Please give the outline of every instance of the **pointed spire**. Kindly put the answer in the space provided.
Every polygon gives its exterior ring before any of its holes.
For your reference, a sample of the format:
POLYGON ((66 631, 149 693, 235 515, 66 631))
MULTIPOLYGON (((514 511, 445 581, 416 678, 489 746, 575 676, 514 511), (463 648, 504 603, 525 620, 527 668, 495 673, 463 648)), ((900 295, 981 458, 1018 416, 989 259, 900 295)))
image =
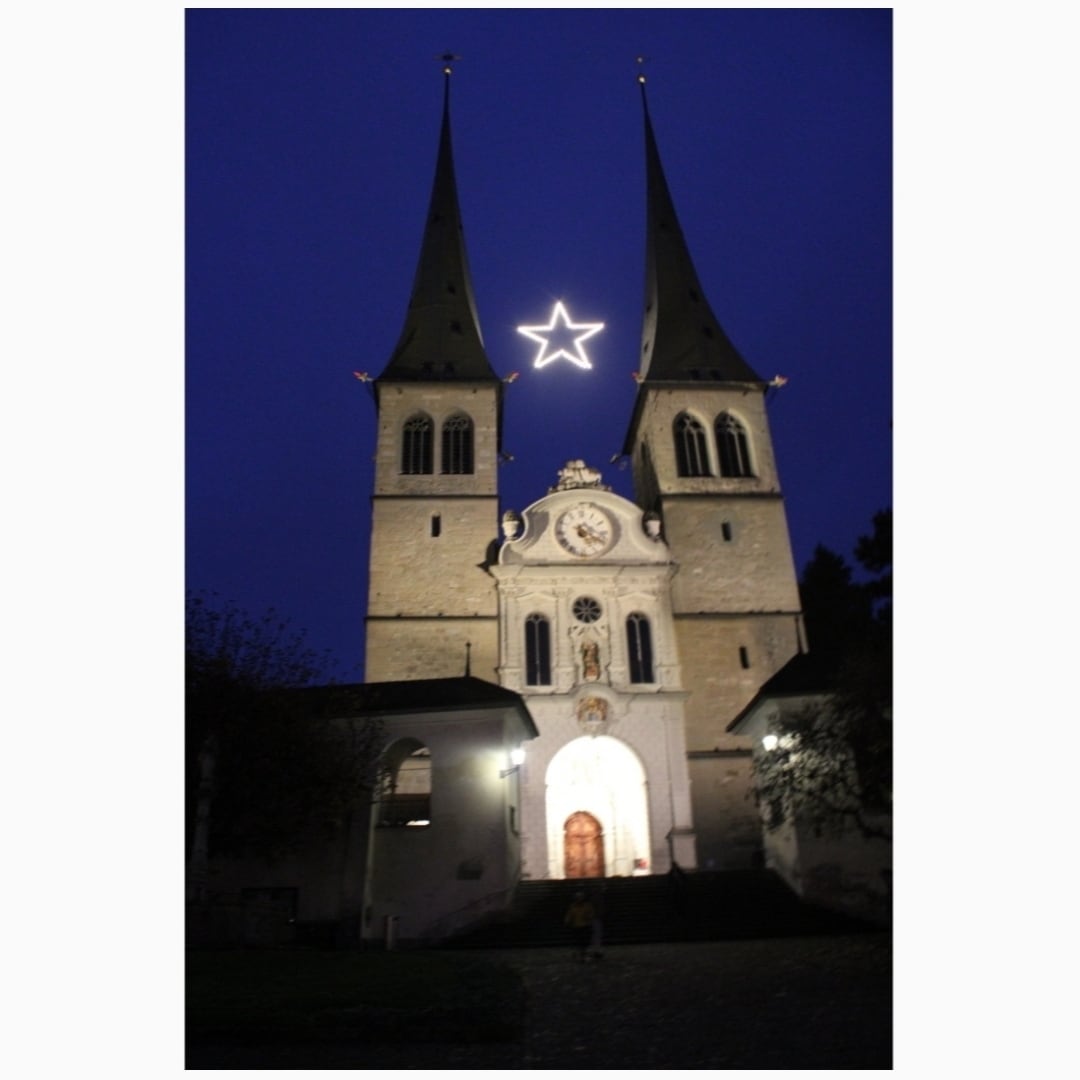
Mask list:
POLYGON ((647 185, 647 232, 645 308, 639 382, 694 380, 748 382, 762 381, 734 347, 713 313, 701 287, 680 226, 659 157, 645 93, 645 77, 639 73, 644 114, 647 185))
POLYGON ((452 156, 449 106, 450 66, 443 67, 445 79, 442 123, 435 177, 416 275, 402 333, 380 380, 497 380, 483 347, 466 255, 452 156))

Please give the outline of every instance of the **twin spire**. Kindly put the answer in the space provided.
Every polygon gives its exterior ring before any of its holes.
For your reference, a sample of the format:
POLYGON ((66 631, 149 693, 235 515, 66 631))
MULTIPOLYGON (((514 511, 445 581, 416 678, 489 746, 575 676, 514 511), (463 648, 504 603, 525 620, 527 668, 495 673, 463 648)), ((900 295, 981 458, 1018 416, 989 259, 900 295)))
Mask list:
POLYGON ((639 370, 642 381, 696 381, 757 382, 761 381, 732 344, 716 318, 704 294, 681 229, 660 160, 647 103, 644 77, 639 75, 644 116, 647 187, 647 225, 645 309, 639 370))
MULTIPOLYGON (((439 149, 429 211, 411 297, 401 337, 380 379, 411 381, 466 380, 498 381, 484 350, 467 261, 452 155, 449 110, 450 67, 446 67, 439 149)), ((744 360, 724 332, 706 300, 677 219, 659 157, 645 93, 644 76, 640 76, 644 116, 647 183, 647 233, 645 307, 639 381, 647 383, 697 381, 747 382, 761 384, 761 379, 744 360)))
POLYGON ((484 350, 468 266, 453 164, 449 110, 450 68, 444 67, 444 104, 436 170, 418 265, 402 334, 381 379, 431 381, 444 379, 498 381, 484 350))

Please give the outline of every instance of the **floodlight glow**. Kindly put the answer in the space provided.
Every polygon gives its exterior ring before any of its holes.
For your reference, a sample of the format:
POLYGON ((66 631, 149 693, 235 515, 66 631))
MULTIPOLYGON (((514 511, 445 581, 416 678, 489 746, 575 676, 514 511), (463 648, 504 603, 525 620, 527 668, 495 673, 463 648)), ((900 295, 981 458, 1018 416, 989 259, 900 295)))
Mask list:
POLYGON ((511 750, 510 757, 511 764, 515 766, 519 766, 524 763, 525 757, 525 752, 523 748, 518 747, 511 750))
POLYGON ((571 322, 564 305, 560 301, 555 303, 550 323, 545 326, 518 326, 517 331, 539 343, 541 347, 534 362, 534 367, 538 369, 557 359, 564 358, 584 369, 591 369, 592 365, 581 346, 584 341, 604 329, 604 323, 576 324, 571 322), (573 353, 560 346, 550 352, 546 351, 552 347, 550 338, 558 332, 557 328, 561 322, 561 329, 575 332, 572 343, 573 353))
POLYGON ((772 751, 778 746, 779 740, 777 736, 773 734, 766 734, 762 740, 762 745, 766 751, 772 751))

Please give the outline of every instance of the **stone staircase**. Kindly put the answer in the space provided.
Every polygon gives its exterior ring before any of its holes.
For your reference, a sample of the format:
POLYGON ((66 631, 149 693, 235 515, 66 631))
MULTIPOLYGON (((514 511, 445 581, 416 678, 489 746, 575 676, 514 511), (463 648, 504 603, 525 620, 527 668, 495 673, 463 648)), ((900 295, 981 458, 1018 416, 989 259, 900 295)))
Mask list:
POLYGON ((765 938, 858 932, 877 928, 802 901, 770 870, 744 870, 626 878, 524 881, 516 888, 512 909, 494 920, 445 943, 454 948, 558 946, 568 944, 569 935, 563 924, 563 915, 578 890, 584 890, 603 915, 605 945, 653 942, 765 938))

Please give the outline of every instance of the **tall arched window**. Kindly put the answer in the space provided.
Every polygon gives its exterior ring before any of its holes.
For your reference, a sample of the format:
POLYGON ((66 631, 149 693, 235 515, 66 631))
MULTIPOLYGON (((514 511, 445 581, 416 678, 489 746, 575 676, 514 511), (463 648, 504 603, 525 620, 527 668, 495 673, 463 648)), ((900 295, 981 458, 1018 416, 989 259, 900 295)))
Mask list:
POLYGON ((688 413, 681 413, 674 421, 674 435, 678 475, 688 477, 707 476, 711 475, 709 464, 705 430, 702 424, 688 413))
POLYGON ((550 625, 547 619, 538 614, 531 614, 525 622, 526 684, 532 686, 551 685, 550 625))
POLYGON ((378 824, 383 827, 425 826, 430 824, 431 813, 432 772, 430 750, 415 739, 402 739, 392 745, 384 755, 380 775, 380 791, 378 824))
POLYGON ((630 675, 630 683, 654 683, 653 661, 650 626, 647 618, 643 614, 635 612, 628 617, 626 625, 630 675))
POLYGON ((474 470, 473 461, 473 425, 471 420, 463 414, 455 414, 444 422, 442 430, 442 474, 472 474, 474 470))
POLYGON ((743 425, 728 413, 721 413, 716 420, 715 429, 719 455, 721 477, 752 477, 753 473, 747 436, 743 425))
POLYGON ((403 430, 401 470, 402 474, 431 474, 433 470, 433 425, 430 418, 422 414, 415 414, 406 421, 403 430))

